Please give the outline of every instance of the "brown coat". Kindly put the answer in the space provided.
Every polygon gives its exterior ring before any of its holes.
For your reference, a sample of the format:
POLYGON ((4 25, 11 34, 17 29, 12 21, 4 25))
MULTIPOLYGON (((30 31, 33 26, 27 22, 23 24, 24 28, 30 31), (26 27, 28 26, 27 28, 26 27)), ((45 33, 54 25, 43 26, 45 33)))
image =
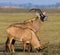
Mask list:
POLYGON ((24 28, 20 27, 19 28, 14 26, 11 26, 11 27, 7 29, 8 34, 9 34, 14 37, 12 37, 12 38, 19 41, 25 41, 27 44, 27 42, 31 43, 31 44, 34 49, 40 47, 40 44, 38 39, 35 34, 32 30, 28 28, 24 28))
MULTIPOLYGON (((23 43, 24 51, 25 49, 26 43, 29 42, 34 49, 39 48, 40 48, 41 44, 40 44, 38 39, 35 34, 36 30, 37 32, 41 25, 41 22, 39 18, 33 18, 35 19, 28 20, 22 23, 17 23, 9 25, 6 31, 8 35, 8 38, 6 42, 6 46, 8 46, 9 50, 10 51, 11 51, 10 48, 11 43, 13 39, 16 40, 24 42, 23 43)), ((14 53, 14 46, 13 48, 12 46, 13 51, 14 53)), ((11 45, 13 46, 13 44, 11 45)))
POLYGON ((22 23, 15 23, 10 25, 9 28, 11 26, 15 26, 19 27, 26 28, 26 27, 33 30, 34 32, 38 31, 41 26, 42 23, 41 22, 39 18, 32 18, 34 19, 27 20, 22 23))

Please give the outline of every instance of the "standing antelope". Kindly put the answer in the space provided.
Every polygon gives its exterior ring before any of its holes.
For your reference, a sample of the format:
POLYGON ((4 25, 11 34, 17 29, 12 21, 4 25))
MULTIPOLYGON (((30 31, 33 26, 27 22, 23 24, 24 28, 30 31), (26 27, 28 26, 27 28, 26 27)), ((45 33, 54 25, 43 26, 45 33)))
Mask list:
POLYGON ((30 9, 33 10, 37 11, 36 15, 37 13, 37 17, 30 20, 27 20, 22 23, 16 23, 9 25, 6 31, 8 35, 6 43, 6 50, 11 51, 12 50, 14 53, 14 44, 16 40, 24 42, 23 43, 23 48, 25 52, 26 44, 28 42, 31 44, 32 48, 37 49, 41 49, 41 45, 38 39, 35 34, 36 31, 38 31, 43 21, 44 22, 47 18, 40 9, 30 9), (10 47, 11 45, 11 48, 10 47))

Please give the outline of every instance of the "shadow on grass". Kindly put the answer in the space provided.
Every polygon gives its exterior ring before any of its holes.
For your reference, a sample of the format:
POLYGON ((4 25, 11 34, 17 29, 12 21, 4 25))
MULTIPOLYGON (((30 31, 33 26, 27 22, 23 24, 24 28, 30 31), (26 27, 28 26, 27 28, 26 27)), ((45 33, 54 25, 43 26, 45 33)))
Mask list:
MULTIPOLYGON (((33 52, 31 52, 30 53, 31 55, 56 55, 60 55, 60 43, 56 44, 49 44, 48 47, 44 49, 37 53, 33 52), (36 54, 34 54, 34 53, 35 53, 36 54)), ((23 47, 22 49, 19 45, 18 48, 16 45, 15 47, 15 52, 18 53, 22 53, 22 55, 25 55, 23 51, 23 47)), ((0 53, 5 51, 5 50, 0 44, 0 53)), ((3 55, 9 55, 7 54, 3 53, 5 54, 3 55)), ((25 52, 28 53, 29 53, 28 51, 25 52)), ((17 55, 16 53, 15 55, 17 55)), ((11 54, 10 53, 10 55, 11 55, 11 54)), ((28 54, 28 55, 29 55, 29 54, 28 54)))
POLYGON ((23 49, 17 48, 16 47, 15 52, 23 52, 23 49))

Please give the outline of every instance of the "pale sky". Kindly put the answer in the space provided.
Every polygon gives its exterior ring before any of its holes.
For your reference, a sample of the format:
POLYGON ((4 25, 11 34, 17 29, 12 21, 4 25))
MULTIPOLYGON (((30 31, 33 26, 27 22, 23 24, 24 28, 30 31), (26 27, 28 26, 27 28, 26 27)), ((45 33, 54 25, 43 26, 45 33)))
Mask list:
POLYGON ((18 4, 29 3, 41 5, 47 5, 56 4, 58 1, 60 4, 60 0, 0 0, 0 3, 3 3, 1 4, 6 3, 11 3, 15 4, 13 3, 18 4))

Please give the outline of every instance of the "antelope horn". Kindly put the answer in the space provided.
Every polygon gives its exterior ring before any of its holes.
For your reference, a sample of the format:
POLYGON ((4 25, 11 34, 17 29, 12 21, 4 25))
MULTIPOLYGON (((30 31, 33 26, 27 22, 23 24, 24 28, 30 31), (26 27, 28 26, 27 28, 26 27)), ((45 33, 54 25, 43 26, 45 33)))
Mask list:
POLYGON ((30 9, 30 11, 41 12, 42 13, 41 9, 32 8, 34 9, 30 9))
POLYGON ((36 9, 34 8, 32 9, 28 10, 30 11, 36 11, 36 9))

